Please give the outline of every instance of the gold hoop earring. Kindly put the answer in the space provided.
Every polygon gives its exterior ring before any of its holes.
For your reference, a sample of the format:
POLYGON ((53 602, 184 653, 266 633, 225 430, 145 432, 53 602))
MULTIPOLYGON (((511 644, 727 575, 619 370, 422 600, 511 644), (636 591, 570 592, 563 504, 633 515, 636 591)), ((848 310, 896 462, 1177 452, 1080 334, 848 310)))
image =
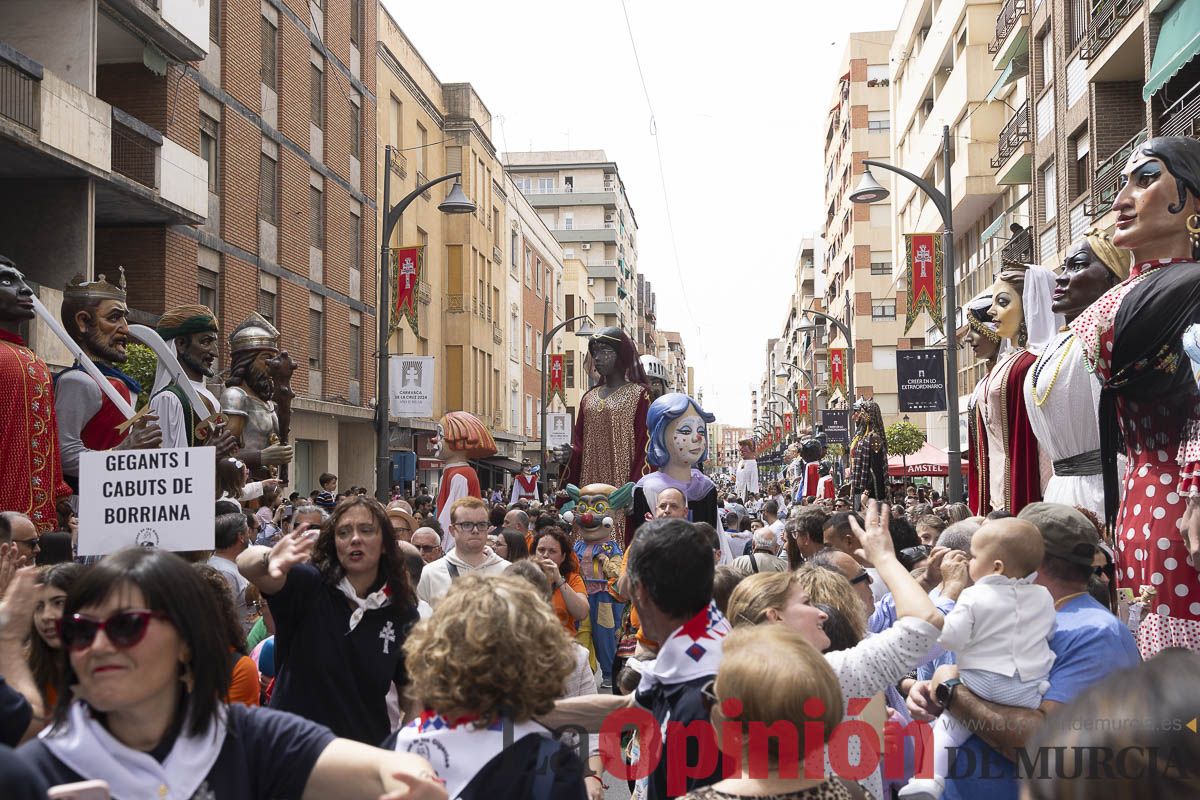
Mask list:
POLYGON ((1193 258, 1200 258, 1200 213, 1193 213, 1187 218, 1186 225, 1191 243, 1193 258))
POLYGON ((1022 321, 1019 328, 1017 340, 1018 346, 1023 348, 1027 346, 1028 342, 1028 334, 1026 325, 1024 321, 1022 321))

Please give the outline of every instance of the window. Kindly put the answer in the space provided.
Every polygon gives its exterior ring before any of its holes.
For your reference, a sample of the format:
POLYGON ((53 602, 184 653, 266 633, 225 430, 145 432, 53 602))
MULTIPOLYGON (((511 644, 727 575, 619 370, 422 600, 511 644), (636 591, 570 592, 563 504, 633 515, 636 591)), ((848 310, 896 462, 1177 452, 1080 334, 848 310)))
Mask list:
POLYGON ((523 273, 524 277, 524 283, 527 288, 532 288, 531 269, 531 264, 532 254, 529 247, 525 247, 524 250, 523 273))
POLYGON ((391 95, 390 100, 390 120, 389 133, 391 137, 391 143, 394 148, 400 148, 402 140, 402 105, 399 99, 395 95, 391 95))
POLYGON ((515 178, 515 184, 519 191, 527 195, 532 193, 532 183, 530 178, 525 177, 515 178))
MULTIPOLYGON (((207 168, 208 190, 212 192, 218 192, 219 170, 219 122, 206 115, 200 114, 200 156, 206 162, 207 168)), ((218 4, 214 1, 213 6, 218 4)))
POLYGON ((277 325, 278 313, 277 315, 278 299, 276 293, 267 288, 260 286, 258 293, 257 304, 257 311, 260 315, 274 326, 277 325))
POLYGON ((532 351, 533 343, 533 330, 532 325, 526 323, 525 328, 524 343, 525 361, 526 365, 532 365, 533 363, 532 351))
POLYGON ((221 30, 220 26, 221 18, 219 0, 210 0, 209 40, 213 42, 220 44, 220 34, 221 30))
POLYGON ((324 106, 325 102, 325 96, 323 72, 317 65, 310 63, 310 118, 313 125, 318 128, 323 130, 325 126, 324 106))
POLYGON ((890 123, 889 112, 885 111, 868 111, 868 132, 885 132, 890 130, 890 123))
POLYGON ((554 178, 550 177, 538 178, 538 193, 550 193, 554 191, 554 178))
POLYGON ((574 188, 573 180, 573 176, 564 176, 564 192, 572 193, 574 188))
POLYGON ((417 147, 412 153, 417 171, 423 175, 426 175, 426 150, 428 146, 428 132, 418 121, 417 126, 417 147))
POLYGON ((516 232, 512 232, 510 239, 510 271, 515 277, 518 273, 519 265, 519 257, 518 236, 516 232))
POLYGON ((567 212, 564 214, 563 225, 563 230, 574 230, 574 216, 572 212, 567 212))
POLYGON ((323 197, 323 192, 315 187, 310 186, 310 241, 313 247, 324 250, 325 246, 325 227, 323 197))
POLYGON ((313 370, 322 370, 323 357, 323 312, 318 309, 310 308, 309 315, 309 368, 313 370))
POLYGON ((896 319, 896 304, 895 299, 888 299, 886 300, 872 300, 872 319, 896 319))
POLYGON ((877 65, 867 65, 867 81, 876 81, 887 80, 889 77, 889 66, 886 64, 881 64, 877 65))
POLYGON ((361 109, 359 104, 352 102, 350 104, 350 132, 351 136, 350 149, 350 156, 361 161, 362 141, 361 109))
POLYGON ((361 381, 362 330, 360 326, 352 323, 349 329, 349 379, 352 381, 361 381))
POLYGON ((526 436, 532 436, 533 432, 533 399, 531 395, 525 395, 525 422, 524 427, 526 436))
POLYGON ((1085 130, 1070 140, 1070 148, 1073 152, 1074 164, 1074 172, 1071 183, 1072 197, 1077 197, 1088 192, 1091 180, 1090 157, 1090 143, 1088 131, 1085 130))
POLYGON ((575 352, 572 350, 567 350, 564 354, 563 364, 564 372, 564 387, 570 389, 575 387, 575 352))
POLYGON ((1057 180, 1055 163, 1052 161, 1041 170, 1041 180, 1043 217, 1043 221, 1049 221, 1055 218, 1057 211, 1057 180))
POLYGON ((278 226, 278 213, 279 209, 278 194, 277 167, 276 161, 266 154, 260 154, 260 181, 258 207, 259 219, 278 226))
POLYGON ((539 258, 535 258, 534 263, 532 268, 534 273, 535 287, 535 292, 538 296, 542 296, 542 264, 539 258))
POLYGON ((541 331, 536 331, 534 339, 534 355, 537 362, 534 367, 540 372, 542 369, 542 360, 541 356, 543 352, 543 335, 541 331))
POLYGON ((363 245, 361 225, 361 221, 359 216, 351 214, 350 219, 350 269, 361 272, 363 255, 363 245))
POLYGON ((261 83, 273 89, 277 86, 277 28, 272 22, 264 17, 261 21, 261 56, 260 77, 261 83))
POLYGON ((510 315, 509 328, 510 358, 515 361, 520 361, 520 346, 519 321, 518 316, 515 312, 510 315))
POLYGON ((882 346, 876 345, 872 347, 872 365, 875 370, 896 370, 896 347, 882 346))
MULTIPOLYGON (((350 0, 350 41, 354 45, 359 47, 362 29, 363 0, 350 0)), ((213 4, 217 4, 217 0, 210 0, 213 4)))
POLYGON ((197 301, 202 305, 206 306, 215 313, 219 314, 218 298, 219 294, 219 274, 203 267, 198 267, 197 280, 197 301))
POLYGON ((877 275, 890 276, 892 273, 892 263, 889 255, 883 254, 872 254, 872 258, 870 270, 872 275, 877 275))
POLYGON ((1047 86, 1054 81, 1054 62, 1053 37, 1048 33, 1039 39, 1039 52, 1041 64, 1041 87, 1047 86))

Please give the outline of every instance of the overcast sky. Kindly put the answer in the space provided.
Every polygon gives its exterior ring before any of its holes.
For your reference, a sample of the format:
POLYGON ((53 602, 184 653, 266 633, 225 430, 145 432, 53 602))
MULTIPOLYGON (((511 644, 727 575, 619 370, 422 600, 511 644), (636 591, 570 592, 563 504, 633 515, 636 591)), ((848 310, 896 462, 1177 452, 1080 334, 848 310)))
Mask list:
POLYGON ((781 332, 793 282, 793 268, 801 239, 819 233, 823 203, 822 150, 826 113, 831 106, 836 69, 850 31, 893 29, 903 7, 902 0, 794 1, 622 0, 460 0, 454 3, 382 1, 442 82, 471 82, 493 115, 493 142, 499 150, 602 149, 617 163, 638 223, 638 265, 657 295, 659 328, 679 330, 706 406, 722 423, 744 425, 750 421, 750 392, 762 374, 767 339, 781 332), (626 23, 626 11, 650 100, 648 107, 626 23))

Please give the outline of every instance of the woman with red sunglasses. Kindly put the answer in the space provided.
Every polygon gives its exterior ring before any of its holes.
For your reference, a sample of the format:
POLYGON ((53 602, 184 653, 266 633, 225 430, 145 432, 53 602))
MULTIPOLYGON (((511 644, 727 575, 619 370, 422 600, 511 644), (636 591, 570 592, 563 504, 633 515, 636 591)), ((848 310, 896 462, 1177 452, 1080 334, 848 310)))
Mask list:
POLYGON ((232 670, 220 617, 207 584, 182 558, 159 550, 129 549, 111 555, 90 568, 69 591, 58 633, 68 656, 51 727, 18 751, 50 785, 104 779, 114 800, 143 800, 150 797, 276 798, 289 797, 380 798, 446 798, 428 762, 419 757, 386 751, 335 737, 327 728, 285 712, 223 703, 232 670))

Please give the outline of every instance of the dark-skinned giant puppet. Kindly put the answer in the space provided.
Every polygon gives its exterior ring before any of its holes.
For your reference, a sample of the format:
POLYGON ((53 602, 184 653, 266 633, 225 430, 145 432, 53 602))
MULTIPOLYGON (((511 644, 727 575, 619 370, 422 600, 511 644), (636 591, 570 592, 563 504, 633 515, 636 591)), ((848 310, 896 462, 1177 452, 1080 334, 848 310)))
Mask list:
POLYGON ((46 364, 27 346, 19 331, 20 326, 35 316, 34 294, 13 262, 0 255, 0 384, 6 388, 0 395, 0 461, 6 478, 0 485, 0 510, 17 511, 28 515, 40 532, 51 531, 57 527, 56 502, 71 493, 62 476, 58 432, 51 376, 46 364))
POLYGON ((880 408, 876 402, 870 399, 860 399, 853 405, 853 420, 857 431, 850 445, 852 499, 857 504, 864 491, 871 499, 886 500, 887 450, 886 436, 880 408))
MULTIPOLYGON (((646 418, 650 402, 645 375, 633 342, 625 332, 615 326, 596 330, 589 342, 589 353, 601 382, 582 396, 573 433, 571 456, 560 479, 561 484, 572 483, 579 486, 598 484, 618 486, 641 479, 644 468, 647 443, 646 418)), ((614 519, 613 540, 627 546, 626 519, 618 514, 614 519)))
POLYGON ((265 319, 255 312, 233 330, 230 339, 230 368, 220 400, 221 411, 228 419, 228 430, 239 440, 238 458, 244 462, 256 480, 274 476, 276 469, 291 462, 293 455, 293 447, 282 442, 280 421, 275 404, 276 383, 271 371, 272 361, 280 355, 278 344, 279 332, 265 319))
POLYGON ((65 287, 61 309, 61 321, 67 335, 78 349, 75 364, 55 377, 55 403, 64 478, 73 488, 78 489, 79 460, 82 453, 92 451, 156 448, 163 442, 161 430, 153 414, 141 414, 131 426, 127 424, 141 387, 137 381, 118 368, 128 359, 126 348, 130 337, 123 270, 116 284, 110 283, 102 273, 92 282, 77 276, 65 287), (89 367, 94 366, 108 386, 104 387, 94 378, 89 367))

